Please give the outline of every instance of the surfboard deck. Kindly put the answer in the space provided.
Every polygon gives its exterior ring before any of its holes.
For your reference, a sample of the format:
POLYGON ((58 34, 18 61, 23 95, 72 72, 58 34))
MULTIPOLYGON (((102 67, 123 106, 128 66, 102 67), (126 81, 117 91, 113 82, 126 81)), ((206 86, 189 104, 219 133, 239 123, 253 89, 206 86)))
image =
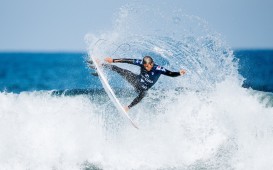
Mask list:
POLYGON ((92 64, 94 65, 96 69, 96 73, 97 73, 104 88, 104 89, 109 97, 110 99, 121 114, 126 117, 133 126, 134 127, 137 129, 139 129, 138 127, 130 117, 125 110, 120 102, 116 96, 114 92, 109 84, 108 80, 107 79, 102 71, 101 67, 97 61, 96 61, 97 59, 93 56, 91 56, 91 58, 93 62, 92 64))

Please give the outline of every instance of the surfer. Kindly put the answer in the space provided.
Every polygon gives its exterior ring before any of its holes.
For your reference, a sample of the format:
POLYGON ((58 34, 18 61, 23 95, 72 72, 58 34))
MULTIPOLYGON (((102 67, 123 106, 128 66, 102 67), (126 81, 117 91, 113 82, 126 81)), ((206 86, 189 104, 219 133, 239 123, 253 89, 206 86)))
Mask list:
POLYGON ((137 104, 144 98, 147 93, 148 89, 149 89, 156 83, 159 78, 161 74, 172 77, 176 77, 182 75, 183 75, 187 72, 183 69, 182 69, 178 72, 173 72, 166 69, 165 68, 154 63, 153 59, 149 56, 144 56, 143 60, 137 59, 130 59, 126 58, 122 59, 114 59, 110 57, 105 58, 106 62, 110 63, 110 64, 103 64, 104 67, 108 68, 113 71, 117 72, 119 74, 129 82, 135 89, 138 94, 138 95, 128 106, 124 107, 124 108, 126 112, 131 108, 137 104), (138 75, 128 70, 120 68, 115 65, 111 65, 111 64, 112 63, 124 63, 136 65, 140 67, 140 74, 138 75))

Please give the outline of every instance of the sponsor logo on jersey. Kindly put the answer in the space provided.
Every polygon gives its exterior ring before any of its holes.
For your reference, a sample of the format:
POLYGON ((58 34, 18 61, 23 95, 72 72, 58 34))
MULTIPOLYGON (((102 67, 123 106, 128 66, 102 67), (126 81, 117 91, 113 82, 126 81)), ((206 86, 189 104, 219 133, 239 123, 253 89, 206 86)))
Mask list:
POLYGON ((147 89, 148 87, 144 85, 142 85, 142 86, 143 89, 147 89))
POLYGON ((157 66, 156 70, 160 70, 164 72, 166 72, 165 68, 160 66, 157 66))
POLYGON ((146 76, 141 75, 141 83, 143 79, 144 81, 149 83, 153 83, 153 80, 149 79, 149 77, 144 77, 146 76))
POLYGON ((142 64, 142 60, 137 60, 139 59, 135 60, 135 63, 138 64, 142 64))

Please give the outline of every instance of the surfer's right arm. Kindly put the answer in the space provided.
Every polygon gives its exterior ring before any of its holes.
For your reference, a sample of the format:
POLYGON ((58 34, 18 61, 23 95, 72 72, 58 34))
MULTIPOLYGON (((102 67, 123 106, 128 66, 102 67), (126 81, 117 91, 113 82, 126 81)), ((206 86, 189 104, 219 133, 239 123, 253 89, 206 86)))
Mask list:
POLYGON ((105 58, 105 61, 109 63, 125 63, 137 65, 141 65, 142 64, 142 60, 136 59, 123 58, 119 59, 114 59, 110 57, 106 57, 108 58, 105 58))

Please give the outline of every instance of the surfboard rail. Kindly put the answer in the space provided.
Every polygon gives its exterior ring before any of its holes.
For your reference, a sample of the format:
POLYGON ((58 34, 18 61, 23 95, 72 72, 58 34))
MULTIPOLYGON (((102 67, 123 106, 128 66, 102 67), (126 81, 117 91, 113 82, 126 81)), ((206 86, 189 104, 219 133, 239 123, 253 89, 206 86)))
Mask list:
POLYGON ((139 129, 135 122, 133 121, 125 110, 124 108, 116 96, 109 83, 103 72, 102 73, 101 66, 97 63, 96 59, 97 60, 94 56, 90 56, 93 61, 93 63, 95 66, 97 70, 96 70, 99 76, 101 82, 106 92, 110 99, 118 110, 122 113, 123 117, 124 115, 136 129, 139 129))

